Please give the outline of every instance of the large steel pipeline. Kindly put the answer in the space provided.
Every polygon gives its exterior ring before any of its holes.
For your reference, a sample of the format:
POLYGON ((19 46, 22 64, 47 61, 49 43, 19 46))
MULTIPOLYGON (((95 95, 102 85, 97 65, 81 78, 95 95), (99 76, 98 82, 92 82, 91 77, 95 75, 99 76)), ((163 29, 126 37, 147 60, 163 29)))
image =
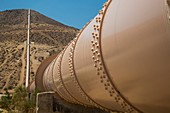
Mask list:
POLYGON ((170 26, 168 0, 108 0, 103 6, 102 10, 100 10, 98 15, 83 28, 74 40, 71 41, 60 54, 52 56, 43 61, 37 71, 35 82, 36 86, 43 91, 55 91, 60 97, 69 102, 86 106, 92 106, 108 110, 124 112, 130 112, 135 113, 139 112, 150 113, 170 113, 170 26))

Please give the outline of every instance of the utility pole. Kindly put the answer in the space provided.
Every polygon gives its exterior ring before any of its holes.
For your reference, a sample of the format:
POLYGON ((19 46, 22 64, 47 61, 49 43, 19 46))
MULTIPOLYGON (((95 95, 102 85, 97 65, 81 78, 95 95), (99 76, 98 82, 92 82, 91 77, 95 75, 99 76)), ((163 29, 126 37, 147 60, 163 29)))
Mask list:
POLYGON ((30 75, 30 43, 29 39, 30 31, 30 9, 29 7, 28 14, 28 27, 27 40, 27 64, 26 77, 26 82, 25 87, 27 88, 29 83, 30 75))

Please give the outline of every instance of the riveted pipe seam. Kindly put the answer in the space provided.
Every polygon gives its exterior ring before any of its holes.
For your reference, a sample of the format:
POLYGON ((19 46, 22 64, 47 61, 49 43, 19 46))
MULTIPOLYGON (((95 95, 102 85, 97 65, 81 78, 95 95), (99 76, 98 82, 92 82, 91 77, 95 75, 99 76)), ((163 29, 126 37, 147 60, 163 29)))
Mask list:
MULTIPOLYGON (((112 81, 110 77, 110 75, 107 70, 107 68, 105 64, 105 62, 103 56, 101 41, 102 35, 102 28, 104 27, 102 27, 104 23, 105 14, 106 14, 108 7, 106 7, 103 12, 103 15, 101 19, 100 28, 98 34, 99 32, 99 49, 101 57, 101 61, 104 69, 103 69, 105 72, 108 79, 107 81, 106 79, 106 83, 107 83, 111 84, 110 88, 112 91, 112 86, 116 92, 116 97, 113 98, 120 98, 122 99, 118 99, 115 101, 119 103, 117 104, 120 104, 122 108, 126 109, 127 111, 131 112, 135 111, 133 112, 140 112, 142 111, 138 109, 128 102, 121 94, 121 93, 116 87, 112 81), (121 103, 119 102, 117 101, 121 101, 121 103)), ((108 6, 112 3, 110 2, 115 2, 111 0, 109 0, 108 5, 108 6)))

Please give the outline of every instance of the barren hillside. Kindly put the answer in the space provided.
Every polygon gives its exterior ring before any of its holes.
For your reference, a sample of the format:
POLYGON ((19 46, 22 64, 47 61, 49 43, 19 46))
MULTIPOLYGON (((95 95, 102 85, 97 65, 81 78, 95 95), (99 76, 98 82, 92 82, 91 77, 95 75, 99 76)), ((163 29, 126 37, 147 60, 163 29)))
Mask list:
MULTIPOLYGON (((8 10, 1 12, 0 13, 0 92, 2 92, 6 88, 12 91, 16 86, 20 85, 24 85, 25 78, 26 64, 26 46, 23 41, 26 41, 27 35, 27 10, 25 9, 21 9, 19 10, 8 10)), ((31 76, 31 80, 33 80, 37 69, 39 65, 45 58, 49 56, 60 52, 69 41, 73 39, 76 35, 78 31, 78 29, 71 27, 65 25, 49 18, 35 11, 31 10, 31 26, 30 41, 35 43, 31 45, 31 56, 30 54, 31 60, 31 66, 30 70, 31 76)))

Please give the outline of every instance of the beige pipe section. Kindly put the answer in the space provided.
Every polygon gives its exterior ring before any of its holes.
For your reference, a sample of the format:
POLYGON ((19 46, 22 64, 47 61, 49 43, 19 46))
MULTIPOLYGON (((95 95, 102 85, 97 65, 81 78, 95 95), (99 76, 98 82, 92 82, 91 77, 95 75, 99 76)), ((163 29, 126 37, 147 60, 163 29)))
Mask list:
POLYGON ((45 91, 43 84, 43 74, 48 65, 57 57, 57 53, 56 55, 51 56, 44 60, 40 65, 37 70, 35 78, 35 83, 36 87, 42 91, 45 91))
POLYGON ((34 93, 36 85, 35 87, 35 81, 32 81, 28 86, 26 89, 27 92, 30 93, 34 93))
POLYGON ((101 34, 101 41, 103 57, 108 73, 113 82, 119 91, 126 99, 129 102, 136 107, 147 113, 166 113, 170 112, 170 88, 169 86, 170 74, 170 24, 168 23, 167 12, 167 8, 164 0, 133 0, 127 1, 119 0, 115 0, 113 4, 110 5, 105 17, 103 23, 101 34), (136 10, 134 10, 134 6, 138 6, 136 10), (111 28, 114 30, 105 30, 111 28))
POLYGON ((37 71, 36 80, 35 82, 37 87, 44 91, 54 91, 62 98, 69 102, 86 106, 92 106, 107 110, 136 113, 138 112, 151 113, 170 113, 170 71, 170 33, 169 8, 166 0, 109 0, 103 5, 103 9, 99 11, 99 14, 83 28, 74 40, 70 42, 60 54, 51 57, 47 59, 42 63, 37 71))
POLYGON ((52 62, 50 68, 48 76, 48 84, 49 90, 54 91, 55 91, 56 88, 54 84, 53 74, 53 70, 55 61, 57 58, 55 58, 52 62))

